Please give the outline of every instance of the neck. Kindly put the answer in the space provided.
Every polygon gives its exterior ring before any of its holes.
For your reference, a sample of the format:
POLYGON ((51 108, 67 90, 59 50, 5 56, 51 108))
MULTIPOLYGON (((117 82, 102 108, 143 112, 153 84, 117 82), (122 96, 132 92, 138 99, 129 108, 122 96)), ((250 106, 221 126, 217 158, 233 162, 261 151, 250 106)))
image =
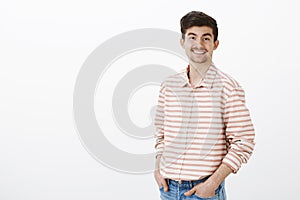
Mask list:
POLYGON ((194 63, 190 62, 190 69, 189 78, 192 85, 194 85, 198 83, 199 82, 201 82, 205 75, 208 69, 211 65, 213 63, 208 62, 199 64, 200 63, 194 63))

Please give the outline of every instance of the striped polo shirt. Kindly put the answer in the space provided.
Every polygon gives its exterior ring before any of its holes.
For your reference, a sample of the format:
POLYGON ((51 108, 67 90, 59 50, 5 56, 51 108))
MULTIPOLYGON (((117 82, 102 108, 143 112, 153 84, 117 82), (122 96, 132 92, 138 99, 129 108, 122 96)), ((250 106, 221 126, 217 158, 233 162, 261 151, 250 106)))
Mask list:
POLYGON ((181 72, 166 78, 161 84, 155 120, 155 125, 157 129, 155 134, 156 142, 155 146, 156 150, 156 156, 161 156, 160 165, 160 172, 163 177, 178 180, 196 180, 212 174, 223 163, 229 167, 236 173, 240 167, 242 163, 246 163, 251 155, 254 148, 254 128, 250 118, 249 112, 245 105, 245 98, 244 91, 238 82, 212 65, 209 68, 202 82, 194 87, 191 86, 187 74, 189 70, 189 66, 181 72))

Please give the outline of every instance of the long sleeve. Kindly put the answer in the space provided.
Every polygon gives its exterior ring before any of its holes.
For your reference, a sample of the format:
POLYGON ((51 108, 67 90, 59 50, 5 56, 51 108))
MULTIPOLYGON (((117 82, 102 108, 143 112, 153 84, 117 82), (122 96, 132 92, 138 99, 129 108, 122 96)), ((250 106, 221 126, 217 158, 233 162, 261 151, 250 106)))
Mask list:
POLYGON ((164 149, 164 120, 165 114, 164 110, 165 104, 165 87, 163 83, 162 83, 160 88, 158 100, 158 104, 157 106, 155 120, 154 124, 156 127, 156 131, 155 135, 156 141, 155 145, 156 153, 156 157, 162 154, 164 149))
POLYGON ((229 95, 225 104, 224 117, 226 138, 228 146, 228 151, 222 162, 232 169, 235 174, 238 171, 242 164, 242 163, 246 163, 252 154, 255 145, 254 140, 255 134, 253 125, 250 116, 249 111, 245 104, 245 97, 244 90, 240 86, 236 86, 238 87, 233 88, 229 95))

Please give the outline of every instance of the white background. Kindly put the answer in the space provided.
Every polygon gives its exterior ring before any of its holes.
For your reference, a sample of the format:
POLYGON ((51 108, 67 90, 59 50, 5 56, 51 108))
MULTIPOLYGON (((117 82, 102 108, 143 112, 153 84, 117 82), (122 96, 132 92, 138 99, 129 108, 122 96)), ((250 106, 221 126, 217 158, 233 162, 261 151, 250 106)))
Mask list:
MULTIPOLYGON (((30 0, 24 1, 18 0, 2 1, 0 5, 0 153, 0 200, 9 200, 70 199, 74 200, 125 199, 148 200, 159 199, 159 193, 152 174, 136 175, 124 174, 108 169, 95 160, 84 148, 75 129, 72 106, 74 85, 81 66, 90 53, 103 42, 120 33, 140 28, 160 28, 179 31, 179 19, 190 10, 201 10, 218 20, 220 35, 220 45, 214 55, 214 61, 219 68, 235 77, 243 86, 246 91, 246 98, 256 130, 256 147, 253 157, 236 175, 231 175, 227 180, 227 191, 229 200, 276 199, 297 199, 299 177, 300 115, 299 108, 299 57, 300 33, 299 22, 300 14, 297 1, 259 0, 244 1, 230 0, 207 0, 163 1, 159 0, 105 1, 76 1, 58 0, 46 1, 30 0)), ((155 93, 150 94, 156 99, 155 93)))

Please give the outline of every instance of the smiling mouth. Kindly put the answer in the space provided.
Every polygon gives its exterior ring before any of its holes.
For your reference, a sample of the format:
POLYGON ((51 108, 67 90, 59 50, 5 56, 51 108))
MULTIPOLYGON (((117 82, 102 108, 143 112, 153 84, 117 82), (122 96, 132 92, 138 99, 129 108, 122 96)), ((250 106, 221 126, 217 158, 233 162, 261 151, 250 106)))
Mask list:
POLYGON ((207 52, 204 50, 198 50, 192 49, 192 51, 194 54, 201 55, 205 54, 207 52))

